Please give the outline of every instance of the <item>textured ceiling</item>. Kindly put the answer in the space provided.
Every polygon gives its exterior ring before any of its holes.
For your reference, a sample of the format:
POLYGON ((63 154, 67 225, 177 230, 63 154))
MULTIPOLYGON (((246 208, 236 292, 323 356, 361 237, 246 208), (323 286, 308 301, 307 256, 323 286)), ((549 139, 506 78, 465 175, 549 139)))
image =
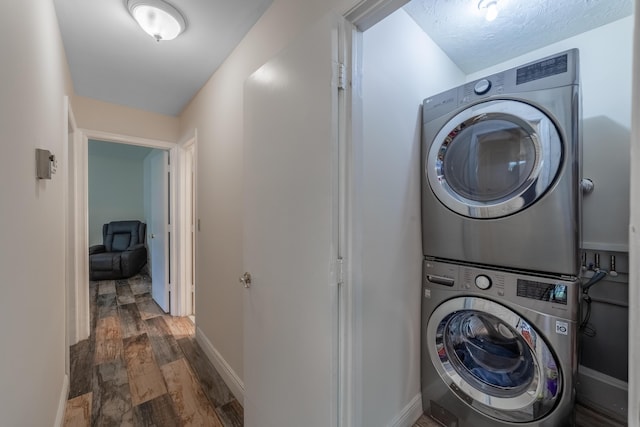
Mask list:
POLYGON ((488 67, 533 50, 606 24, 633 14, 633 0, 498 0, 499 14, 494 21, 488 22, 478 8, 478 0, 412 0, 404 9, 462 71, 468 74, 488 67))
POLYGON ((158 43, 140 29, 128 12, 126 0, 53 0, 56 10, 75 91, 79 95, 113 103, 169 115, 178 115, 186 105, 220 65, 269 6, 273 0, 168 0, 172 5, 182 12, 187 22, 187 30, 175 40, 158 43))

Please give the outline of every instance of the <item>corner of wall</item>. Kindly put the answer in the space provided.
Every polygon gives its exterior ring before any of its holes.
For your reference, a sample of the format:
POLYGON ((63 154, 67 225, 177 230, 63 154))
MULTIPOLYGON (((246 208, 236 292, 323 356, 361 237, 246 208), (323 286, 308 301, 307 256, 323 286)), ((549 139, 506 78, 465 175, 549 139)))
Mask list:
POLYGON ((243 382, 210 341, 200 328, 196 327, 196 340, 200 345, 208 358, 240 404, 244 404, 244 394, 245 390, 243 382))

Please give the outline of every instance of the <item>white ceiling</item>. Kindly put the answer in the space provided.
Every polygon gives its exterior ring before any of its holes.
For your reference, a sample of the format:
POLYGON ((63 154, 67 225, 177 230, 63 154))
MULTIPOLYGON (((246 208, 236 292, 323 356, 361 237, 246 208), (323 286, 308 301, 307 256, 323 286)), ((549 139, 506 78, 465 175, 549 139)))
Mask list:
POLYGON ((187 30, 175 40, 158 43, 140 29, 129 13, 126 5, 128 0, 53 0, 56 10, 75 91, 79 95, 104 101, 168 115, 178 115, 191 99, 221 64, 273 1, 271 0, 168 0, 172 5, 182 12, 187 22, 187 30))
POLYGON ((533 50, 631 15, 633 11, 633 0, 498 0, 499 16, 492 22, 488 22, 478 8, 478 0, 414 0, 405 6, 405 10, 464 73, 468 74, 480 70, 533 50))
MULTIPOLYGON (((75 90, 78 95, 173 116, 178 115, 274 0, 168 0, 186 16, 187 30, 175 40, 158 43, 140 29, 130 15, 126 6, 127 0, 54 0, 75 90)), ((495 21, 487 22, 477 8, 478 0, 413 0, 404 8, 425 31, 465 73, 469 74, 535 49, 630 15, 633 11, 632 0, 499 0, 500 13, 495 21)))

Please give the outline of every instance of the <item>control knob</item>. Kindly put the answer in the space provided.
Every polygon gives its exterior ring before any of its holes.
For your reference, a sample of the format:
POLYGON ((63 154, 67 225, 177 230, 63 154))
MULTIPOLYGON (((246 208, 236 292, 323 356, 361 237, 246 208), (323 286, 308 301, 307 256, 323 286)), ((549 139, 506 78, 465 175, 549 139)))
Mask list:
POLYGON ((478 288, 482 290, 486 290, 490 288, 492 284, 491 278, 487 276, 482 274, 475 277, 475 284, 478 288))
POLYGON ((475 94, 479 95, 483 95, 487 93, 491 88, 492 84, 490 83, 492 82, 487 79, 481 79, 475 84, 474 89, 475 94))

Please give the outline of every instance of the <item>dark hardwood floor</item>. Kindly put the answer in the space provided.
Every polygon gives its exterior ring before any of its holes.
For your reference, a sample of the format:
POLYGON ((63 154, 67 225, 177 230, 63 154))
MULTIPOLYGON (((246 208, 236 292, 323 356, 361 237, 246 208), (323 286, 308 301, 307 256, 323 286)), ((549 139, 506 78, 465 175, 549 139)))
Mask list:
POLYGON ((187 317, 173 317, 165 314, 151 297, 151 285, 149 276, 142 274, 126 280, 90 282, 91 324, 90 338, 71 347, 70 389, 64 426, 155 426, 160 427, 195 426, 243 427, 243 410, 195 340, 193 323, 187 317))

